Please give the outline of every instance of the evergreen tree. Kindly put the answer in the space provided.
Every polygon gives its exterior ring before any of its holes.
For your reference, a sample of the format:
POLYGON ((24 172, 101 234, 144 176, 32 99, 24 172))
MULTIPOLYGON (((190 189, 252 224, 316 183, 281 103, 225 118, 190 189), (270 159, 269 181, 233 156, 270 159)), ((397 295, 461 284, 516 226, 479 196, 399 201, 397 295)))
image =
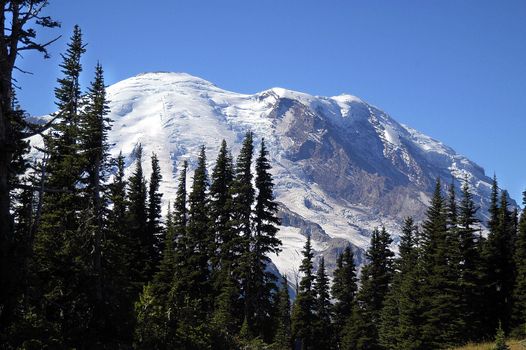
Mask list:
POLYGON ((220 293, 215 301, 215 306, 211 322, 215 333, 214 348, 219 349, 228 349, 235 348, 235 335, 237 334, 238 326, 235 315, 234 317, 235 311, 236 300, 238 297, 238 291, 230 273, 226 272, 224 275, 225 279, 222 284, 220 293))
POLYGON ((110 166, 108 151, 109 147, 107 136, 111 121, 107 116, 108 110, 102 65, 97 64, 94 79, 90 86, 80 120, 80 145, 84 161, 83 167, 88 176, 84 179, 87 206, 84 213, 87 218, 84 229, 90 239, 92 247, 92 265, 94 283, 95 309, 90 328, 93 332, 93 338, 99 338, 101 342, 106 342, 114 335, 105 331, 109 328, 105 324, 111 322, 105 309, 106 300, 106 280, 103 269, 103 248, 107 225, 106 220, 106 205, 107 199, 105 182, 106 182, 110 166))
POLYGON ((512 296, 514 271, 513 256, 513 242, 515 235, 513 228, 511 213, 508 208, 508 196, 506 191, 501 191, 500 196, 500 203, 498 199, 498 188, 496 179, 494 179, 491 198, 490 213, 490 219, 488 225, 490 229, 484 248, 484 256, 486 285, 485 296, 487 304, 487 308, 485 324, 487 333, 491 334, 491 330, 497 328, 497 322, 501 320, 503 329, 507 332, 510 328, 510 316, 512 296))
POLYGON ((132 260, 131 274, 132 282, 137 293, 141 292, 144 284, 150 280, 153 267, 149 256, 151 240, 147 233, 147 196, 146 183, 143 172, 142 163, 142 155, 143 157, 142 145, 138 144, 134 151, 135 163, 135 168, 128 180, 128 191, 127 195, 128 199, 127 207, 128 207, 127 220, 129 231, 131 248, 134 256, 132 260))
MULTIPOLYGON (((526 325, 526 247, 526 211, 523 211, 520 217, 518 232, 517 242, 516 242, 514 259, 516 268, 516 277, 513 296, 513 302, 512 324, 516 330, 515 332, 519 335, 524 336, 526 325)), ((523 193, 523 207, 526 207, 526 190, 523 193)))
POLYGON ((108 199, 112 206, 108 213, 106 238, 103 242, 103 272, 106 282, 106 299, 108 304, 105 310, 113 324, 106 326, 115 341, 119 344, 131 344, 133 325, 133 304, 137 295, 137 288, 133 283, 133 277, 131 273, 135 262, 137 247, 129 234, 128 226, 127 199, 126 190, 127 184, 124 173, 125 163, 124 156, 120 153, 114 161, 115 173, 112 180, 108 186, 109 192, 108 199))
POLYGON ((315 283, 313 290, 316 296, 315 305, 315 312, 316 316, 314 326, 313 324, 314 332, 314 349, 332 349, 332 327, 331 306, 329 288, 329 280, 325 270, 325 265, 324 258, 322 257, 319 264, 316 276, 315 283))
POLYGON ((381 313, 381 320, 379 332, 381 344, 386 348, 390 349, 411 350, 424 349, 422 345, 420 328, 421 320, 420 316, 419 299, 421 297, 419 293, 419 263, 418 230, 414 223, 413 219, 409 217, 405 219, 399 246, 399 256, 395 262, 395 266, 396 272, 389 292, 384 303, 384 307, 381 313))
POLYGON ((187 256, 188 256, 186 247, 187 243, 187 193, 186 184, 188 163, 185 160, 179 174, 175 203, 174 201, 173 220, 173 227, 174 257, 175 267, 174 276, 169 297, 169 302, 172 307, 177 308, 181 306, 184 302, 185 296, 183 296, 183 286, 182 282, 187 272, 187 256))
POLYGON ((279 253, 281 242, 276 236, 280 221, 277 216, 278 206, 274 199, 272 177, 269 172, 271 168, 268 158, 268 152, 262 139, 259 156, 256 160, 256 172, 255 185, 257 192, 253 222, 254 228, 250 244, 251 249, 250 256, 251 273, 248 281, 250 286, 245 297, 245 303, 248 303, 252 322, 253 332, 261 337, 266 341, 271 341, 273 328, 271 316, 273 312, 272 307, 272 299, 276 292, 276 278, 274 274, 267 270, 267 265, 271 263, 268 253, 279 253))
POLYGON ((225 273, 231 270, 233 266, 234 254, 232 244, 235 239, 233 230, 231 228, 229 223, 232 217, 231 204, 232 206, 232 199, 230 189, 233 179, 233 166, 232 159, 229 153, 226 142, 223 139, 211 177, 210 194, 210 204, 209 208, 211 220, 211 233, 215 238, 215 245, 213 249, 215 252, 212 257, 213 262, 212 265, 215 271, 215 283, 219 285, 219 289, 225 273))
POLYGON ((207 209, 208 205, 208 198, 207 194, 208 180, 206 169, 206 160, 205 149, 203 145, 199 156, 197 167, 194 173, 192 189, 188 199, 189 204, 188 221, 186 231, 185 244, 186 258, 180 279, 182 289, 181 292, 191 301, 197 303, 195 312, 202 322, 210 310, 210 295, 209 272, 208 263, 210 254, 211 238, 208 234, 208 229, 209 221, 207 209))
POLYGON ((277 350, 290 350, 292 345, 291 338, 291 314, 290 316, 291 309, 290 298, 288 290, 288 283, 287 279, 285 275, 283 275, 281 288, 279 289, 278 296, 278 317, 277 319, 278 321, 276 334, 274 340, 274 344, 277 350))
POLYGON ((481 325, 484 310, 481 310, 480 306, 484 301, 484 295, 481 293, 483 285, 482 276, 483 272, 481 268, 482 262, 480 254, 480 242, 476 233, 478 229, 474 226, 479 222, 475 215, 478 209, 473 201, 473 197, 469 189, 467 181, 465 181, 462 188, 462 197, 459 207, 458 230, 460 245, 460 266, 459 286, 461 294, 460 307, 461 317, 465 326, 463 333, 463 339, 475 341, 482 338, 481 325))
POLYGON ((347 321, 351 316, 353 307, 356 302, 357 285, 356 266, 355 266, 353 253, 350 246, 347 246, 343 252, 337 256, 336 267, 333 275, 332 296, 335 300, 333 308, 334 320, 334 329, 337 342, 339 345, 343 329, 347 321))
POLYGON ((55 90, 58 110, 57 121, 50 132, 45 138, 45 146, 50 158, 47 165, 48 176, 47 187, 57 190, 47 194, 44 199, 41 224, 35 238, 33 267, 35 275, 34 294, 36 304, 42 312, 42 344, 59 344, 63 347, 81 347, 95 340, 91 337, 86 337, 93 310, 92 291, 92 258, 84 243, 89 240, 89 235, 83 224, 86 218, 86 204, 81 195, 83 166, 86 160, 81 152, 80 103, 80 90, 79 77, 82 70, 80 59, 85 50, 80 29, 76 25, 61 66, 63 77, 58 80, 58 86, 55 90))
POLYGON ((169 205, 166 222, 166 239, 163 243, 164 248, 160 265, 151 282, 144 288, 139 300, 135 305, 136 317, 137 321, 135 329, 135 339, 136 347, 152 349, 168 349, 177 346, 177 338, 175 333, 176 325, 175 310, 169 299, 169 294, 171 290, 175 273, 174 244, 174 227, 172 213, 169 205))
POLYGON ((370 245, 366 253, 367 263, 362 269, 361 284, 357 297, 359 310, 355 316, 360 316, 362 324, 360 337, 356 341, 360 343, 367 344, 367 349, 380 349, 378 330, 381 318, 381 313, 393 276, 393 260, 394 254, 390 249, 390 245, 392 240, 384 228, 381 230, 375 229, 372 234, 370 245))
POLYGON ((495 345, 493 349, 496 350, 510 350, 509 346, 507 346, 504 331, 500 322, 499 321, 499 326, 498 326, 495 338, 495 345))
POLYGON ((441 183, 437 180, 434 193, 423 225, 422 240, 422 282, 422 335, 424 347, 435 348, 459 343, 461 329, 459 307, 460 302, 459 297, 457 280, 452 278, 455 274, 456 266, 452 266, 450 259, 451 255, 449 249, 457 247, 451 247, 450 232, 448 232, 448 224, 447 206, 441 192, 441 183))
POLYGON ((236 163, 235 170, 234 179, 231 186, 232 202, 232 219, 230 222, 231 228, 235 237, 232 243, 232 249, 235 263, 233 268, 233 272, 237 281, 240 285, 240 290, 241 296, 238 314, 240 317, 239 321, 246 319, 250 332, 252 332, 254 311, 251 296, 255 291, 250 290, 251 285, 250 280, 252 272, 252 257, 251 253, 252 225, 252 207, 255 197, 255 191, 252 185, 253 175, 251 169, 253 154, 253 136, 251 132, 248 132, 245 137, 236 163))
POLYGON ((173 220, 174 230, 174 238, 176 254, 175 258, 176 264, 180 264, 185 258, 185 245, 187 221, 187 193, 186 184, 188 164, 187 161, 183 161, 183 163, 178 180, 178 184, 174 206, 173 220))
POLYGON ((159 165, 159 161, 157 156, 154 152, 151 157, 151 162, 152 172, 150 178, 148 193, 148 199, 146 235, 149 241, 148 246, 148 252, 149 258, 156 266, 159 261, 160 255, 159 253, 163 251, 164 233, 160 220, 161 218, 161 207, 162 193, 159 192, 160 183, 162 180, 161 170, 159 165))
POLYGON ((313 253, 311 245, 311 238, 308 236, 303 252, 303 258, 299 270, 302 275, 295 301, 293 306, 291 319, 292 339, 294 344, 294 348, 303 350, 314 349, 314 340, 315 308, 316 296, 313 288, 315 279, 313 272, 313 253))

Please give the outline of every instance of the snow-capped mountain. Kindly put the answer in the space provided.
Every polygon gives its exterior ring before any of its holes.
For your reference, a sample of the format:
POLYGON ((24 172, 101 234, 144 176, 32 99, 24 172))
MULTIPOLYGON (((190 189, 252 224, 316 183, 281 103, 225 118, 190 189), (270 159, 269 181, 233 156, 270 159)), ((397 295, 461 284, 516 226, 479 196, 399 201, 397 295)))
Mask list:
POLYGON ((359 260, 368 243, 370 231, 383 224, 396 240, 402 219, 409 215, 421 220, 437 177, 449 183, 454 176, 457 186, 467 178, 483 215, 486 211, 491 182, 481 167, 440 142, 397 122, 379 109, 351 95, 323 97, 277 88, 250 95, 226 91, 205 80, 187 74, 158 72, 142 74, 119 82, 107 88, 113 128, 109 136, 114 157, 121 151, 126 158, 128 168, 133 162, 133 149, 140 143, 145 151, 144 166, 147 177, 150 170, 148 155, 155 151, 160 159, 163 178, 162 188, 164 203, 175 198, 177 172, 182 160, 187 159, 193 169, 200 145, 206 145, 209 166, 213 164, 222 138, 228 142, 235 158, 245 132, 252 129, 257 143, 264 137, 270 152, 277 200, 281 203, 282 225, 278 234, 283 243, 283 252, 271 258, 279 270, 293 280, 301 259, 301 251, 307 234, 311 234, 315 251, 326 256, 330 267, 338 251, 350 241, 359 260))

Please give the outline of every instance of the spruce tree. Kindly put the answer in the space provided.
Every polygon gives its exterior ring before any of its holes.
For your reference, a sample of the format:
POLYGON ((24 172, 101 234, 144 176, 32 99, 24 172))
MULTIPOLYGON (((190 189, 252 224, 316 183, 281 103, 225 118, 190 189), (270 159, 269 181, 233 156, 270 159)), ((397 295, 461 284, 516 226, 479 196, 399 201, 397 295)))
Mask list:
POLYGON ((151 157, 151 162, 152 172, 150 178, 148 192, 147 224, 146 229, 146 236, 149 241, 148 246, 148 254, 155 267, 159 263, 161 254, 163 250, 164 234, 163 228, 160 221, 161 217, 161 206, 162 194, 159 190, 160 184, 162 180, 161 170, 159 165, 159 161, 157 156, 154 152, 151 157))
MULTIPOLYGON (((514 258, 516 269, 516 277, 513 296, 513 302, 512 325, 514 328, 516 334, 523 336, 526 328, 526 312, 525 314, 526 306, 526 212, 524 209, 520 217, 518 228, 518 235, 515 248, 514 258)), ((526 208, 526 190, 523 193, 523 208, 526 208)))
POLYGON ((409 350, 426 349, 422 346, 420 326, 421 324, 419 301, 420 297, 419 270, 419 236, 418 229, 414 223, 413 219, 409 217, 405 219, 399 245, 399 256, 395 261, 395 273, 391 287, 384 303, 384 307, 381 313, 381 320, 379 332, 381 344, 386 348, 390 349, 409 350))
POLYGON ((272 313, 272 299, 277 291, 276 278, 273 272, 266 270, 271 261, 267 254, 280 252, 281 241, 276 236, 280 221, 277 216, 278 206, 274 198, 272 177, 269 172, 271 168, 264 140, 262 140, 259 154, 256 160, 256 172, 255 185, 257 192, 253 221, 254 230, 250 240, 250 255, 251 273, 249 277, 249 285, 248 292, 245 297, 251 314, 253 333, 259 335, 266 341, 271 341, 272 323, 271 317, 272 313))
POLYGON ((138 144, 133 153, 135 159, 135 168, 128 180, 128 191, 127 195, 128 199, 127 206, 128 207, 127 220, 129 228, 130 242, 133 255, 131 271, 132 282, 135 287, 136 293, 142 292, 143 285, 149 281, 151 277, 151 272, 153 269, 152 262, 149 255, 151 241, 147 234, 147 196, 146 183, 143 172, 142 163, 142 155, 143 157, 142 145, 138 144))
POLYGON ((278 321, 276 333, 274 340, 274 344, 277 350, 290 350, 292 346, 291 337, 291 309, 290 298, 288 290, 288 283, 287 278, 284 274, 282 278, 282 283, 278 293, 278 308, 277 306, 278 314, 278 321))
POLYGON ((161 349, 168 349, 177 345, 177 338, 175 333, 176 325, 175 310, 170 302, 169 298, 175 273, 174 244, 174 227, 172 213, 169 205, 166 222, 166 239, 163 243, 164 248, 160 265, 153 277, 153 280, 145 286, 138 302, 135 303, 135 309, 136 315, 135 340, 136 346, 140 348, 161 349))
POLYGON ((185 241, 186 259, 184 268, 182 272, 187 275, 180 277, 183 282, 183 292, 189 299, 198 303, 196 313, 203 321, 210 309, 210 286, 208 262, 210 254, 211 238, 208 234, 208 229, 209 221, 207 208, 208 206, 208 197, 207 193, 208 183, 208 178, 206 168, 206 161, 205 146, 201 148, 197 166, 194 173, 192 188, 188 200, 189 204, 188 219, 185 241))
POLYGON ((491 334, 494 329, 498 326, 497 322, 501 321, 504 330, 509 332, 510 326, 510 319, 513 284, 514 269, 513 258, 513 242, 515 234, 512 230, 514 226, 512 222, 511 212, 508 208, 508 196, 506 191, 500 191, 500 202, 498 198, 499 192, 496 179, 494 179, 491 198, 489 227, 490 231, 486 240, 483 253, 484 259, 486 284, 485 297, 487 302, 486 309, 487 310, 485 323, 486 329, 486 334, 491 334))
POLYGON ((302 275, 295 301, 293 306, 291 320, 292 337, 294 348, 305 350, 314 349, 314 339, 315 309, 316 297, 314 287, 315 276, 313 274, 313 253, 311 245, 311 239, 309 234, 303 252, 303 258, 299 270, 302 275))
POLYGON ((235 347, 236 340, 235 339, 239 325, 237 323, 235 315, 236 310, 235 307, 238 296, 238 292, 236 284, 232 279, 231 274, 227 271, 224 275, 225 279, 221 285, 221 289, 219 295, 216 297, 214 310, 211 321, 214 332, 214 348, 219 349, 230 349, 235 347))
POLYGON ((422 289, 422 338, 424 346, 432 348, 447 346, 458 343, 462 327, 460 323, 460 317, 458 308, 459 304, 458 281, 452 278, 456 266, 452 266, 450 259, 450 249, 456 249, 457 245, 451 247, 450 233, 448 229, 448 219, 447 204, 441 193, 441 182, 437 180, 434 193, 423 224, 422 239, 422 257, 421 261, 422 277, 421 281, 422 289))
POLYGON ((461 294, 460 307, 461 317, 465 326, 462 337, 466 340, 479 340, 483 335, 481 331, 481 322, 483 319, 483 311, 480 307, 483 303, 484 296, 482 292, 483 286, 483 277, 482 263, 480 252, 480 241, 477 234, 478 230, 476 226, 479 222, 476 217, 476 213, 478 209, 475 204, 467 182, 466 180, 462 187, 462 197, 459 205, 458 230, 460 245, 460 267, 459 286, 461 294))
POLYGON ((233 163, 225 140, 223 140, 216 161, 211 177, 210 194, 210 204, 209 208, 211 220, 211 233, 215 239, 213 250, 215 253, 212 257, 212 265, 214 272, 215 284, 221 289, 220 285, 225 273, 233 268, 234 254, 232 244, 235 238, 234 233, 230 226, 230 221, 232 217, 231 204, 232 206, 232 196, 230 189, 233 179, 233 163))
POLYGON ((80 29, 76 25, 61 65, 63 77, 58 80, 58 86, 55 90, 58 110, 57 121, 49 133, 45 137, 45 145, 49 158, 47 169, 49 175, 46 186, 58 190, 46 195, 44 199, 41 224, 35 238, 34 250, 35 294, 38 300, 37 304, 42 311, 43 337, 43 344, 59 344, 63 347, 81 347, 95 339, 86 336, 93 309, 93 304, 91 292, 92 258, 85 245, 89 238, 88 232, 83 225, 87 216, 84 210, 87 206, 81 195, 83 166, 85 162, 81 149, 80 137, 81 133, 80 122, 81 94, 79 78, 82 67, 80 60, 85 50, 80 29))
POLYGON ((338 255, 336 263, 336 268, 333 275, 332 296, 335 300, 333 308, 334 320, 334 328, 336 341, 339 345, 343 329, 347 321, 351 316, 353 307, 356 302, 357 284, 356 267, 354 261, 354 256, 350 246, 347 246, 342 253, 338 255))
POLYGON ((493 349, 496 350, 510 350, 509 346, 507 346, 506 341, 505 335, 504 331, 500 322, 499 321, 499 326, 498 326, 495 338, 495 345, 493 349))
POLYGON ((128 229, 129 219, 127 211, 127 197, 126 193, 127 183, 125 179, 125 161, 123 156, 121 152, 113 162, 115 172, 111 181, 108 186, 109 193, 108 197, 111 207, 108 212, 106 239, 103 242, 103 271, 106 281, 106 298, 111 306, 106 308, 109 317, 112 321, 112 325, 106 325, 108 332, 112 332, 114 338, 121 344, 131 344, 133 325, 133 304, 137 295, 137 288, 134 284, 131 272, 135 263, 137 245, 133 245, 133 240, 128 229))
POLYGON ((361 331, 360 338, 355 340, 368 345, 370 349, 381 349, 379 338, 378 330, 381 318, 381 313, 393 276, 393 260, 394 254, 390 249, 390 245, 393 241, 384 227, 381 230, 375 229, 372 234, 369 247, 366 252, 367 264, 363 267, 361 279, 361 285, 357 297, 358 303, 355 317, 360 316, 364 326, 361 331))
POLYGON ((240 317, 239 321, 246 320, 250 332, 252 332, 254 311, 251 297, 255 291, 250 290, 251 285, 250 280, 252 273, 251 241, 252 237, 252 207, 255 197, 255 191, 252 184, 253 176, 251 169, 253 154, 253 136, 251 132, 246 133, 235 167, 234 179, 231 186, 232 202, 232 219, 230 222, 231 228, 235 237, 232 243, 234 256, 233 274, 240 285, 240 289, 241 297, 238 314, 240 317))
POLYGON ((86 102, 80 117, 80 145, 84 161, 83 168, 87 175, 84 180, 87 206, 83 210, 87 218, 84 229, 90 239, 92 247, 92 263, 95 304, 94 316, 90 328, 93 332, 93 338, 98 337, 101 342, 106 342, 114 335, 107 331, 106 323, 111 323, 104 306, 107 302, 105 292, 107 282, 103 270, 104 240, 107 226, 106 221, 107 215, 106 211, 107 199, 105 182, 108 176, 110 165, 108 152, 109 146, 107 139, 107 134, 110 128, 111 121, 107 116, 109 109, 107 105, 103 71, 101 64, 97 64, 95 71, 95 76, 88 91, 86 102))
POLYGON ((177 264, 184 260, 185 256, 185 245, 187 221, 188 210, 187 209, 187 192, 186 185, 188 164, 187 161, 183 161, 183 163, 178 180, 178 184, 174 206, 173 218, 174 232, 174 238, 176 254, 175 259, 177 264))
POLYGON ((314 348, 322 350, 327 349, 327 350, 333 347, 331 306, 329 288, 329 280, 325 270, 325 265, 324 258, 321 257, 316 276, 315 283, 313 290, 316 296, 314 311, 316 315, 313 327, 314 337, 314 348))

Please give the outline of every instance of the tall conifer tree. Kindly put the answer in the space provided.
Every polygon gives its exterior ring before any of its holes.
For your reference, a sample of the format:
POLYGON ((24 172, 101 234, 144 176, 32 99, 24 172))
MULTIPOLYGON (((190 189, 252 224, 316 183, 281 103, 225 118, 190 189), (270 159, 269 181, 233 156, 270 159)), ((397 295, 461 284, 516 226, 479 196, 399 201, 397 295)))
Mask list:
POLYGON ((153 263, 149 258, 149 245, 152 243, 147 234, 147 194, 146 183, 143 172, 142 163, 143 151, 140 143, 135 149, 133 155, 135 158, 135 168, 128 180, 128 191, 127 195, 128 199, 128 216, 127 220, 129 227, 130 242, 134 256, 132 262, 131 277, 137 293, 141 291, 144 284, 149 281, 153 263))
POLYGON ((76 25, 61 65, 63 77, 58 80, 58 86, 55 90, 58 118, 50 132, 45 138, 46 151, 50 154, 47 167, 48 175, 47 187, 56 189, 58 191, 46 194, 42 211, 42 220, 34 244, 36 275, 39 281, 34 290, 40 295, 39 308, 43 313, 45 328, 57 334, 42 334, 45 344, 54 341, 64 347, 81 347, 93 338, 86 339, 87 329, 94 305, 90 299, 92 262, 89 254, 90 250, 85 248, 85 243, 88 239, 87 233, 81 225, 80 212, 86 207, 79 190, 82 188, 81 179, 85 158, 81 156, 80 131, 80 99, 81 93, 79 79, 82 68, 80 58, 85 51, 80 28, 76 25))
POLYGON ((314 335, 315 349, 324 350, 324 349, 328 350, 333 347, 333 343, 331 305, 329 287, 329 280, 325 268, 325 262, 323 257, 321 257, 316 275, 315 284, 313 290, 316 296, 315 305, 315 314, 316 314, 314 326, 314 335))
MULTIPOLYGON (((516 333, 523 336, 526 331, 526 252, 526 210, 523 209, 523 211, 520 217, 518 228, 518 235, 515 250, 514 259, 516 267, 516 277, 513 296, 513 302, 512 325, 514 328, 516 333)), ((526 190, 523 193, 523 208, 526 208, 526 190)))
POLYGON ((336 268, 333 275, 332 296, 335 300, 333 308, 335 337, 337 344, 339 344, 345 324, 352 314, 352 310, 356 302, 357 284, 356 267, 354 261, 354 256, 350 246, 347 246, 342 253, 338 255, 336 263, 336 268))
POLYGON ((314 341, 315 307, 316 297, 314 287, 315 276, 313 274, 313 254, 310 235, 309 234, 303 252, 303 259, 299 271, 302 275, 297 296, 292 309, 292 337, 294 348, 305 350, 314 349, 314 341))
POLYGON ((265 143, 263 138, 255 166, 256 170, 255 186, 257 191, 253 221, 254 230, 250 240, 250 262, 252 271, 249 279, 250 293, 246 295, 246 301, 250 304, 249 308, 252 314, 252 321, 253 333, 260 335, 265 341, 270 341, 273 326, 271 318, 272 312, 272 299, 277 292, 276 279, 275 275, 266 268, 272 262, 267 254, 280 252, 281 241, 276 236, 280 221, 277 216, 278 206, 274 199, 272 176, 269 172, 271 168, 265 143))
POLYGON ((287 350, 291 349, 292 345, 291 338, 291 309, 290 298, 288 290, 288 284, 287 277, 284 275, 282 278, 282 283, 278 295, 277 319, 278 321, 276 333, 274 340, 274 343, 278 350, 287 350))
POLYGON ((148 255, 154 264, 154 268, 160 262, 160 258, 163 250, 163 245, 165 238, 163 228, 161 224, 161 206, 162 194, 159 190, 160 184, 162 180, 161 170, 159 165, 159 161, 157 156, 154 152, 151 157, 151 162, 152 172, 150 178, 148 192, 147 224, 146 228, 147 230, 146 235, 149 241, 148 246, 148 255))

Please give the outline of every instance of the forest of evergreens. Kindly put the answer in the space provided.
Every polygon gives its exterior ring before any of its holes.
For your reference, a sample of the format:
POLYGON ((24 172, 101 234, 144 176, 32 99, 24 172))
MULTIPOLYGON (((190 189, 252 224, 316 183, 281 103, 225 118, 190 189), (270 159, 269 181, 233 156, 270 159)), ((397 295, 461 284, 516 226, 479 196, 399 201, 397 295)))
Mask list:
POLYGON ((315 259, 310 237, 306 240, 297 286, 269 270, 269 254, 280 252, 278 205, 274 199, 271 166, 264 140, 255 140, 249 131, 235 160, 224 140, 212 167, 208 173, 205 146, 200 149, 193 174, 188 174, 188 163, 178 164, 177 195, 163 216, 160 186, 162 179, 158 156, 145 154, 138 143, 133 153, 133 173, 125 177, 125 157, 110 157, 107 133, 111 128, 102 65, 96 65, 91 84, 84 91, 79 82, 83 70, 82 57, 86 49, 79 26, 75 28, 63 57, 55 94, 57 110, 47 125, 29 125, 14 95, 12 75, 20 48, 47 53, 47 45, 34 42, 35 30, 25 27, 34 22, 51 29, 59 24, 39 13, 46 1, 4 1, 2 23, 8 18, 12 24, 11 34, 0 43, 0 63, 2 69, 0 131, 0 255, 0 347, 7 349, 365 349, 430 350, 508 336, 523 337, 526 332, 526 217, 510 206, 508 192, 500 190, 494 177, 488 223, 480 223, 467 180, 458 194, 453 183, 445 193, 439 179, 423 223, 405 219, 396 256, 392 249, 391 233, 380 227, 373 232, 364 265, 359 273, 350 246, 341 251, 332 276, 328 275, 323 257, 315 259), (28 137, 40 134, 44 142, 35 161, 30 155, 28 137), (151 176, 146 179, 142 170, 143 158, 151 163, 151 176), (289 297, 289 289, 296 291, 294 301, 289 297))

